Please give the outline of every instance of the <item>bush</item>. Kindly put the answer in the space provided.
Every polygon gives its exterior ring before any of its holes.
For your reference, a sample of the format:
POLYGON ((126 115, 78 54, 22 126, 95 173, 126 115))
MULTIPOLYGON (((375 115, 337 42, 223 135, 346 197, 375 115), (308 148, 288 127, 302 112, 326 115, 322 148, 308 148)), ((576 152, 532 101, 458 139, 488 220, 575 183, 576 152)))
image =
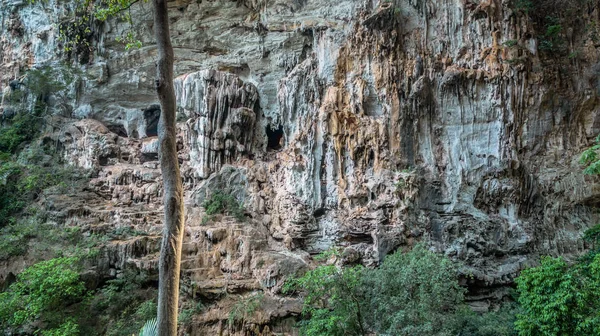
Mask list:
POLYGON ((157 308, 155 299, 156 291, 152 288, 146 288, 149 284, 151 280, 146 272, 134 270, 126 270, 119 278, 108 280, 105 286, 98 291, 91 308, 94 315, 99 316, 102 321, 101 325, 107 326, 106 336, 130 336, 137 333, 146 321, 156 317, 157 313, 157 308))
POLYGON ((124 310, 120 317, 110 326, 109 331, 105 334, 108 336, 128 336, 133 335, 142 328, 147 321, 157 317, 157 306, 155 300, 149 300, 142 303, 134 309, 128 309, 124 310))
POLYGON ((58 258, 41 262, 29 267, 17 276, 17 281, 10 286, 6 292, 0 293, 0 324, 5 328, 21 328, 37 321, 43 321, 47 327, 45 334, 50 335, 59 335, 51 329, 63 330, 75 330, 74 322, 68 319, 64 309, 72 304, 82 301, 86 292, 85 286, 81 280, 75 266, 78 260, 74 258, 58 258))
POLYGON ((307 272, 302 277, 288 281, 284 287, 284 292, 301 291, 304 295, 303 315, 306 319, 301 322, 301 334, 310 336, 325 335, 364 335, 366 330, 363 324, 364 320, 361 315, 366 311, 362 304, 365 300, 362 284, 362 273, 365 269, 360 266, 349 268, 339 268, 334 265, 326 265, 307 272))
POLYGON ((474 312, 467 308, 463 308, 457 315, 457 325, 455 329, 458 330, 457 336, 517 336, 518 334, 514 325, 519 308, 515 303, 506 303, 496 311, 480 314, 474 312))
POLYGON ((222 191, 216 191, 208 198, 201 204, 205 208, 206 216, 203 220, 204 223, 212 216, 216 214, 224 214, 229 215, 235 217, 239 221, 244 221, 244 210, 243 206, 233 195, 225 193, 222 191))
POLYGON ((600 255, 596 254, 575 265, 569 266, 563 259, 546 257, 542 259, 540 266, 524 270, 517 280, 519 299, 523 312, 519 314, 516 323, 516 328, 521 336, 538 336, 565 335, 578 336, 600 334, 600 270, 600 255))
MULTIPOLYGON (((190 323, 192 320, 193 316, 201 313, 205 308, 202 302, 198 302, 194 305, 193 306, 190 302, 190 306, 187 308, 182 309, 178 316, 178 324, 182 325, 186 325, 190 323)), ((235 306, 234 309, 235 311, 235 306)))
POLYGON ((28 240, 34 237, 38 234, 39 227, 37 222, 30 220, 20 220, 0 229, 0 260, 6 260, 14 256, 24 255, 27 251, 28 244, 28 240))
POLYGON ((389 335, 456 335, 461 327, 459 313, 464 312, 463 299, 465 290, 459 286, 456 267, 449 259, 429 251, 423 245, 418 245, 412 251, 405 253, 398 252, 387 257, 379 269, 370 270, 360 266, 341 268, 334 265, 320 266, 299 278, 288 281, 284 287, 284 292, 299 291, 304 294, 303 319, 301 323, 301 335, 364 335, 370 333, 389 335))
POLYGON ((57 328, 48 330, 41 331, 42 336, 80 336, 80 330, 79 326, 74 319, 68 319, 57 328))
POLYGON ((29 150, 21 152, 17 160, 10 158, 6 161, 0 160, 0 197, 0 227, 13 223, 23 209, 37 200, 44 191, 65 193, 81 187, 81 183, 87 181, 87 173, 76 168, 62 165, 60 161, 51 155, 55 153, 47 153, 46 149, 34 146, 30 146, 29 150), (39 162, 45 156, 47 162, 39 162))
POLYGON ((397 253, 387 256, 381 267, 371 272, 370 276, 365 279, 365 285, 368 295, 371 314, 367 315, 369 322, 377 332, 396 335, 441 335, 447 332, 447 327, 454 322, 456 312, 463 302, 465 289, 458 285, 458 273, 453 262, 441 255, 431 252, 422 245, 418 245, 407 253, 397 253))
POLYGON ((15 115, 10 121, 10 127, 0 128, 0 152, 8 154, 14 154, 23 144, 32 140, 36 137, 39 132, 40 127, 41 113, 37 112, 31 113, 22 112, 15 115))
POLYGON ((593 146, 585 150, 582 154, 580 158, 580 164, 585 165, 584 173, 590 175, 596 175, 600 174, 600 160, 597 154, 600 149, 600 135, 595 140, 596 144, 593 146))

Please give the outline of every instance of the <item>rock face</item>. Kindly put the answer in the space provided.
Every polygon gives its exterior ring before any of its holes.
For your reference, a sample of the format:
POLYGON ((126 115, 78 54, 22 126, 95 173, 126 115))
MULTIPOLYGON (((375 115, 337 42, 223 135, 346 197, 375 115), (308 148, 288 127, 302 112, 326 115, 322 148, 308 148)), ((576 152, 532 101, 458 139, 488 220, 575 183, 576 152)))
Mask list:
MULTIPOLYGON (((187 197, 187 228, 182 279, 188 295, 216 302, 213 308, 196 317, 188 333, 233 335, 287 333, 293 329, 289 317, 299 313, 299 302, 278 295, 285 277, 311 265, 309 255, 334 246, 342 247, 349 261, 374 266, 397 247, 425 240, 436 250, 466 264, 471 299, 487 304, 502 297, 519 271, 542 255, 576 256, 585 251, 581 232, 598 222, 599 185, 597 178, 584 176, 577 157, 600 132, 600 49, 598 24, 600 9, 597 3, 588 3, 560 34, 560 42, 544 35, 544 25, 505 0, 451 1, 438 0, 380 1, 278 0, 224 1, 175 1, 171 3, 172 37, 175 46, 180 152, 187 197), (245 205, 247 221, 240 223, 228 217, 214 219, 203 226, 201 202, 215 190, 226 190, 245 205), (234 325, 225 323, 234 301, 232 294, 247 298, 257 291, 266 293, 256 315, 234 325)), ((143 268, 154 268, 160 221, 161 180, 157 162, 156 124, 158 112, 152 86, 155 47, 152 41, 150 5, 136 4, 132 9, 143 48, 127 51, 113 41, 126 27, 114 21, 98 26, 93 40, 94 56, 78 67, 77 79, 58 95, 68 106, 53 112, 62 116, 51 138, 62 144, 65 156, 74 164, 99 171, 91 186, 100 196, 90 205, 92 213, 106 213, 90 226, 130 226, 153 233, 141 243, 128 242, 108 256, 107 268, 120 269, 129 262, 143 268)), ((23 68, 58 64, 55 21, 63 15, 59 4, 52 0, 29 7, 17 0, 1 5, 0 84, 6 98, 12 93, 9 81, 18 80, 23 68)))

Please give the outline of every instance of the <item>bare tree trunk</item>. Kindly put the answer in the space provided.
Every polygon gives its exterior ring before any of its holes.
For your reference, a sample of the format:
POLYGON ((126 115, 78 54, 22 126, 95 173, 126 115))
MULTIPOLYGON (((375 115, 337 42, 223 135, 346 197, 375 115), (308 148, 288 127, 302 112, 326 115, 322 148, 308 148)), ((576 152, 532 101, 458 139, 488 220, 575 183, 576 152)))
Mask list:
POLYGON ((173 81, 173 71, 174 53, 171 45, 167 6, 167 0, 154 0, 154 27, 158 50, 158 54, 156 88, 161 107, 161 114, 159 124, 159 153, 164 189, 164 225, 159 264, 158 332, 158 336, 177 336, 177 320, 179 293, 180 264, 182 247, 184 220, 183 189, 178 160, 176 141, 176 100, 173 81))

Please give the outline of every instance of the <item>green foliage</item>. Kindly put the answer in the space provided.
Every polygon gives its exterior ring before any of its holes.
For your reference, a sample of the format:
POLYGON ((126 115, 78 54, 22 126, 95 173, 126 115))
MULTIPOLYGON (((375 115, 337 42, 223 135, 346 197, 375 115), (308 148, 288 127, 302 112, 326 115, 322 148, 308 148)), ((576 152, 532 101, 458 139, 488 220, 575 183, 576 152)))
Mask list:
POLYGON ((244 299, 239 301, 232 309, 229 314, 228 323, 231 327, 236 322, 242 321, 255 313, 255 312, 261 305, 263 301, 264 297, 264 293, 259 293, 250 296, 244 299))
POLYGON ((526 13, 534 9, 534 4, 532 0, 515 0, 513 4, 513 7, 517 10, 522 11, 526 13))
POLYGON ((3 327, 19 328, 34 323, 40 319, 49 327, 42 335, 72 335, 67 332, 77 330, 77 325, 64 314, 64 308, 72 304, 83 300, 86 289, 79 277, 76 266, 78 261, 76 258, 58 258, 41 262, 29 267, 23 272, 17 276, 17 281, 10 286, 6 292, 0 293, 0 322, 3 327), (61 330, 65 333, 60 334, 61 330))
POLYGON ((600 224, 598 224, 585 231, 583 237, 584 241, 590 242, 591 243, 596 247, 600 241, 600 224))
POLYGON ((202 302, 198 302, 197 304, 191 307, 182 309, 181 311, 178 315, 178 324, 185 325, 190 323, 194 315, 200 314, 204 309, 205 308, 202 302))
POLYGON ((476 313, 467 308, 463 308, 457 312, 457 325, 456 330, 458 330, 457 336, 517 336, 518 334, 514 326, 519 308, 516 304, 504 304, 500 309, 483 314, 476 313))
POLYGON ((563 26, 558 22, 560 22, 558 18, 547 18, 548 22, 546 27, 546 31, 540 41, 539 48, 546 51, 558 51, 564 47, 564 40, 561 35, 563 30, 563 26))
MULTIPOLYGON (((140 0, 77 0, 74 15, 63 18, 59 25, 59 39, 62 43, 62 49, 70 55, 72 51, 77 55, 85 55, 81 60, 83 64, 88 61, 90 55, 93 51, 92 39, 93 35, 92 29, 94 25, 108 20, 112 18, 132 25, 133 21, 129 10, 133 4, 140 2, 140 0)), ((141 47, 141 42, 134 38, 134 32, 130 29, 121 37, 117 37, 117 42, 125 42, 127 50, 133 47, 141 47)), ((35 0, 28 0, 29 5, 35 3, 35 0)), ((47 2, 47 0, 41 0, 41 2, 47 2)))
POLYGON ((54 329, 40 331, 42 336, 80 336, 80 330, 79 326, 74 319, 67 319, 66 322, 62 323, 59 327, 54 329))
POLYGON ((295 290, 304 292, 303 316, 308 319, 301 323, 301 334, 309 336, 326 335, 365 335, 365 330, 361 314, 364 310, 363 303, 366 299, 363 292, 362 281, 364 268, 360 266, 349 268, 339 268, 334 265, 326 265, 307 272, 304 276, 287 282, 284 287, 284 294, 295 290))
POLYGON ((11 257, 25 254, 27 251, 27 246, 29 239, 36 237, 39 229, 36 222, 31 220, 21 220, 12 223, 5 227, 0 229, 0 260, 6 260, 11 257))
MULTIPOLYGON (((66 64, 58 67, 53 67, 45 66, 28 70, 24 79, 23 80, 23 84, 32 95, 42 104, 45 102, 49 95, 65 90, 67 86, 73 83, 75 79, 72 68, 70 70, 66 64)), ((46 108, 42 105, 37 107, 42 111, 46 108)))
POLYGON ((454 322, 456 309, 463 303, 464 289, 459 286, 457 278, 458 274, 454 264, 448 259, 441 255, 431 252, 422 245, 418 245, 407 253, 396 253, 387 257, 381 267, 373 271, 371 275, 365 279, 371 312, 368 316, 370 325, 380 332, 396 335, 444 335, 447 331, 446 327, 454 322))
POLYGON ((238 221, 242 221, 245 219, 244 214, 244 209, 242 204, 232 195, 226 193, 222 191, 215 191, 212 195, 203 202, 202 205, 205 209, 206 215, 206 220, 203 217, 203 222, 211 218, 214 214, 224 214, 229 215, 235 217, 238 221))
POLYGON ((103 0, 95 9, 94 15, 97 20, 101 21, 105 21, 113 17, 115 17, 125 22, 129 23, 133 22, 131 16, 128 10, 131 6, 140 0, 103 0))
POLYGON ((40 127, 41 113, 38 109, 33 113, 21 112, 15 115, 10 121, 10 127, 0 128, 0 152, 7 154, 14 154, 23 144, 32 140, 37 136, 40 127))
POLYGON ((503 43, 504 46, 509 47, 509 48, 517 45, 518 43, 518 41, 513 39, 514 40, 508 40, 503 43))
POLYGON ((301 277, 285 282, 284 293, 299 291, 304 295, 303 315, 306 319, 301 322, 301 335, 364 335, 370 333, 394 335, 450 335, 458 332, 461 309, 465 290, 459 286, 457 278, 458 273, 453 263, 445 257, 429 251, 422 245, 418 245, 412 251, 405 253, 398 252, 387 257, 379 269, 370 270, 360 266, 341 268, 334 265, 324 265, 307 272, 301 277))
POLYGON ((596 139, 596 144, 583 152, 579 160, 580 164, 585 165, 584 173, 590 175, 595 175, 600 174, 600 160, 598 157, 598 152, 600 149, 600 134, 596 139))
POLYGON ((66 193, 70 187, 77 187, 82 182, 87 180, 87 173, 72 167, 62 165, 58 160, 47 153, 43 148, 35 147, 37 149, 23 152, 16 158, 9 157, 4 161, 0 160, 0 197, 0 228, 15 221, 15 217, 29 204, 37 200, 44 190, 54 187, 56 192, 66 193))
POLYGON ((153 318, 153 319, 147 321, 144 325, 140 331, 139 336, 158 336, 158 323, 157 318, 153 318))
MULTIPOLYGON (((95 8, 94 16, 97 20, 103 22, 111 18, 115 18, 121 21, 132 25, 133 23, 129 10, 132 5, 141 1, 139 0, 102 0, 100 4, 95 8)), ((136 34, 131 28, 123 35, 116 38, 116 41, 125 44, 125 49, 128 50, 132 48, 141 48, 142 42, 136 38, 136 34)), ((143 2, 147 2, 147 0, 143 0, 143 2)))
POLYGON ((140 236, 147 235, 147 233, 146 232, 137 230, 130 226, 123 226, 116 228, 106 235, 112 239, 121 239, 134 236, 140 236))
POLYGON ((535 36, 539 42, 538 49, 547 56, 559 56, 565 59, 569 56, 569 47, 566 38, 566 28, 578 25, 578 20, 585 12, 591 0, 512 0, 511 6, 517 14, 521 13, 525 14, 527 19, 531 21, 536 32, 535 36))
POLYGON ((10 224, 3 228, 0 228, 0 260, 7 260, 12 257, 22 255, 30 251, 30 257, 37 258, 42 258, 50 256, 58 257, 69 256, 75 256, 85 259, 92 257, 98 250, 96 248, 97 244, 93 241, 92 237, 84 237, 79 226, 64 226, 49 222, 41 214, 36 216, 23 217, 11 220, 10 224))
POLYGON ((519 314, 516 323, 516 328, 521 336, 539 336, 562 335, 580 336, 600 334, 600 255, 596 254, 589 261, 570 266, 562 259, 546 257, 542 259, 540 266, 524 270, 517 280, 519 294, 519 302, 522 308, 522 314, 519 314))
POLYGON ((138 332, 147 321, 157 316, 157 307, 154 299, 156 292, 152 289, 145 289, 150 279, 147 273, 143 271, 127 270, 120 277, 108 281, 95 297, 91 309, 99 315, 102 323, 109 326, 105 336, 130 336, 138 332))

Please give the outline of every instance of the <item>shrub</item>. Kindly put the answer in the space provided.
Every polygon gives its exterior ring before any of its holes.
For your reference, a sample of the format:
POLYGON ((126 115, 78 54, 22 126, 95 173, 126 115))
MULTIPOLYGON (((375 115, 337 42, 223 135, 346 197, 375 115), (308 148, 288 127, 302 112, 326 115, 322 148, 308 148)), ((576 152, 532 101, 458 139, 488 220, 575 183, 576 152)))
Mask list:
POLYGON ((458 330, 457 336, 517 336, 518 334, 514 326, 519 308, 515 303, 506 303, 497 310, 482 314, 476 313, 466 307, 457 312, 457 324, 455 329, 458 330))
POLYGON ((178 324, 185 325, 192 321, 193 316, 201 313, 204 309, 205 308, 202 302, 198 302, 196 305, 190 308, 186 308, 181 310, 180 314, 178 316, 178 324))
POLYGON ((0 128, 0 152, 7 153, 14 153, 25 143, 34 139, 39 132, 41 121, 41 113, 37 108, 33 113, 19 112, 10 121, 10 127, 0 128))
POLYGON ((35 237, 38 233, 39 227, 37 221, 25 219, 24 220, 16 221, 5 227, 0 229, 0 260, 6 260, 11 257, 25 254, 27 251, 28 239, 35 237))
MULTIPOLYGON (((157 306, 155 300, 148 300, 136 306, 131 306, 125 309, 119 317, 110 325, 109 330, 106 334, 108 336, 129 336, 134 334, 150 320, 157 317, 157 306)), ((123 294, 124 297, 129 296, 124 293, 123 294)))
POLYGON ((362 315, 366 311, 362 303, 366 300, 362 284, 362 273, 365 269, 360 266, 349 268, 339 268, 334 265, 326 265, 307 272, 302 277, 289 281, 284 288, 284 292, 290 292, 296 290, 301 291, 304 295, 303 315, 306 319, 301 322, 301 334, 310 336, 325 335, 337 336, 348 335, 364 335, 366 331, 362 315))
POLYGON ((209 216, 202 221, 205 222, 212 216, 216 214, 224 214, 232 216, 236 218, 237 220, 242 221, 244 220, 244 209, 242 204, 232 195, 226 193, 222 191, 216 191, 208 198, 201 204, 205 208, 206 216, 209 216))
POLYGON ((447 327, 454 322, 456 310, 462 305, 466 290, 459 286, 458 279, 458 273, 453 262, 441 255, 431 252, 422 245, 418 245, 407 253, 397 253, 387 256, 380 268, 372 271, 364 281, 366 290, 368 294, 370 314, 366 315, 370 324, 377 332, 396 335, 441 335, 448 331, 447 327))
POLYGON ((540 266, 524 270, 517 280, 519 299, 523 313, 519 314, 516 323, 516 328, 521 336, 534 336, 567 335, 578 336, 600 334, 600 283, 600 255, 596 254, 595 256, 588 258, 589 262, 583 262, 570 266, 562 259, 546 257, 542 259, 540 266))
POLYGON ((580 164, 585 165, 584 173, 590 175, 596 175, 600 174, 600 160, 597 153, 600 149, 600 135, 595 140, 596 144, 593 146, 585 150, 580 157, 580 164))
POLYGON ((457 278, 458 273, 454 265, 449 259, 429 251, 423 245, 418 245, 412 251, 405 253, 398 252, 387 257, 379 269, 370 270, 360 266, 341 268, 334 265, 321 266, 308 272, 299 278, 288 281, 284 287, 284 292, 299 291, 304 294, 303 319, 301 323, 301 335, 364 335, 370 333, 393 335, 443 335, 457 333, 458 323, 458 314, 463 306, 463 297, 465 290, 459 286, 457 278))
POLYGON ((28 151, 23 151, 17 160, 10 158, 4 161, 0 160, 0 205, 0 228, 14 221, 24 208, 38 199, 43 191, 63 192, 72 191, 81 186, 83 182, 87 181, 87 173, 76 168, 63 165, 49 154, 42 148, 31 146, 28 151), (41 157, 47 157, 48 161, 43 164, 39 161, 41 157), (65 181, 69 181, 70 189, 65 181))
POLYGON ((233 308, 230 312, 228 318, 228 323, 230 327, 234 325, 235 322, 242 321, 255 313, 256 311, 261 305, 263 301, 264 297, 264 293, 257 293, 259 294, 254 294, 244 299, 239 301, 233 308))
POLYGON ((515 0, 513 4, 515 10, 522 11, 527 14, 532 10, 534 9, 534 5, 532 1, 530 0, 515 0))
POLYGON ((157 292, 152 288, 147 288, 151 281, 147 273, 143 271, 133 270, 127 269, 120 277, 113 279, 107 281, 106 285, 101 288, 95 297, 91 308, 95 315, 99 316, 102 321, 102 324, 107 326, 106 336, 130 336, 137 333, 148 320, 156 317, 157 309, 155 298, 157 292))
POLYGON ((80 330, 79 326, 74 319, 68 319, 57 328, 48 330, 41 331, 42 336, 80 336, 80 330))
POLYGON ((0 293, 0 322, 4 327, 19 328, 40 320, 48 326, 47 335, 58 335, 56 330, 75 330, 74 322, 68 319, 64 311, 67 306, 83 300, 86 289, 80 278, 75 266, 78 260, 74 258, 57 258, 38 263, 29 267, 17 276, 17 281, 10 286, 6 292, 0 293))

